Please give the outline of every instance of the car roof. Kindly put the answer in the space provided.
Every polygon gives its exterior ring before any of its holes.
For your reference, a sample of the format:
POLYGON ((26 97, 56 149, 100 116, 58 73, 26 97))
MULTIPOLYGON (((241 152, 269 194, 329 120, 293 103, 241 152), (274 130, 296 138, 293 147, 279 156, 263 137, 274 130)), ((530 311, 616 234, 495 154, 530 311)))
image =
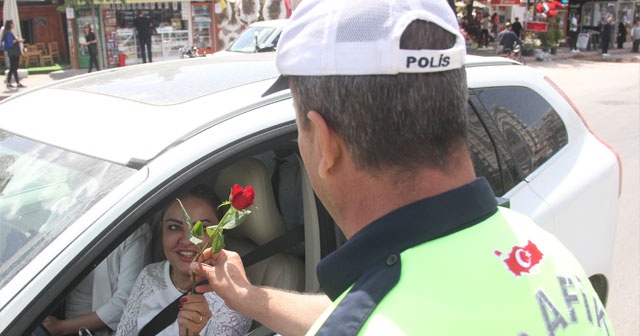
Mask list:
POLYGON ((253 103, 264 99, 260 96, 279 74, 272 59, 266 58, 259 53, 231 58, 215 59, 207 57, 161 62, 117 68, 74 77, 21 93, 0 102, 0 127, 13 133, 72 151, 122 164, 137 166, 152 159, 175 143, 182 141, 207 125, 215 124, 253 103))
POLYGON ((287 19, 279 19, 275 20, 257 21, 253 23, 249 26, 271 27, 281 27, 285 25, 289 20, 287 19))
POLYGON ((103 95, 159 106, 168 105, 177 105, 204 96, 250 83, 267 79, 277 76, 277 72, 272 62, 258 62, 252 65, 250 71, 247 65, 246 60, 260 61, 260 57, 248 57, 211 61, 205 59, 199 62, 195 60, 189 60, 174 62, 162 62, 151 67, 147 66, 140 66, 130 67, 123 71, 117 71, 107 72, 98 76, 88 76, 56 85, 54 89, 65 90, 70 90, 103 95))
MULTIPOLYGON (((16 95, 1 102, 0 124, 2 128, 16 134, 83 154, 134 167, 139 167, 169 148, 202 130, 236 114, 280 98, 274 96, 260 97, 279 75, 275 66, 273 53, 253 53, 218 59, 210 57, 161 62, 106 70, 63 80, 16 95)), ((513 64, 517 64, 502 57, 489 58, 467 55, 467 67, 513 64)))

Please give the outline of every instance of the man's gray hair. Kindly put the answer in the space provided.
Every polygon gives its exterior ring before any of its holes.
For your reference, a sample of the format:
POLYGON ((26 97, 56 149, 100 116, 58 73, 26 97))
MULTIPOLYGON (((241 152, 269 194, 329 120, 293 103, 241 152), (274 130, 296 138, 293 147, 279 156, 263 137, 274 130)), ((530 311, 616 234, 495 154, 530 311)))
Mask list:
MULTIPOLYGON (((291 76, 290 83, 294 102, 303 129, 308 129, 307 112, 313 110, 319 112, 334 131, 341 136, 352 153, 358 168, 373 171, 388 168, 404 170, 424 166, 448 170, 448 158, 452 151, 466 145, 467 101, 466 73, 463 68, 444 72, 391 75, 341 76, 291 76)), ((408 26, 401 39, 401 49, 447 49, 455 44, 455 36, 434 24, 418 20, 408 26)))

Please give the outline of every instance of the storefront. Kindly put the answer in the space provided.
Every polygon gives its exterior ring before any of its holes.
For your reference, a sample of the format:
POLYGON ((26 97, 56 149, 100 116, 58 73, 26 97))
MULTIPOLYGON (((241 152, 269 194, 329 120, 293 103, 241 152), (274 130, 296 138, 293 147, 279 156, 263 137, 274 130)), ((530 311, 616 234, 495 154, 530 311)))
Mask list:
MULTIPOLYGON (((580 18, 581 32, 586 33, 596 34, 594 43, 597 47, 599 39, 598 36, 601 22, 609 16, 613 15, 615 22, 615 31, 613 35, 615 37, 620 27, 620 23, 623 23, 627 32, 627 42, 630 42, 630 30, 634 22, 640 19, 640 1, 588 1, 582 2, 576 1, 575 4, 577 5, 576 12, 580 13, 580 18)), ((610 43, 613 45, 615 38, 612 38, 610 43)))
POLYGON ((514 0, 491 0, 491 13, 496 13, 500 19, 501 25, 502 27, 507 21, 514 22, 517 16, 521 22, 529 21, 528 20, 526 1, 514 0))
POLYGON ((82 47, 82 43, 86 43, 86 39, 83 33, 83 27, 87 24, 91 26, 94 34, 98 37, 102 34, 98 7, 91 9, 91 7, 80 7, 75 10, 75 30, 78 34, 77 42, 77 51, 78 63, 80 68, 87 68, 89 63, 89 56, 87 47, 82 47))
MULTIPOLYGON (((66 44, 63 15, 57 10, 57 6, 52 4, 18 0, 17 3, 20 22, 16 23, 20 25, 21 31, 21 36, 27 44, 45 44, 45 49, 44 53, 48 56, 52 56, 52 61, 59 64, 68 62, 68 56, 66 50, 66 44)), ((3 17, 3 6, 0 4, 0 17, 3 17)))
POLYGON ((125 4, 117 0, 95 0, 96 7, 92 10, 89 6, 75 8, 75 46, 78 51, 78 59, 81 67, 88 67, 88 54, 81 45, 83 41, 82 27, 89 22, 99 40, 99 61, 103 67, 114 67, 141 63, 140 49, 133 23, 138 11, 142 11, 144 15, 150 18, 154 25, 156 33, 152 36, 152 57, 154 62, 180 58, 180 48, 195 46, 202 52, 210 54, 223 49, 241 33, 250 23, 260 20, 282 19, 290 16, 295 1, 283 0, 259 0, 231 1, 227 0, 189 1, 127 0, 125 4))
POLYGON ((150 19, 154 28, 152 38, 152 58, 154 62, 180 58, 180 49, 194 45, 210 53, 214 52, 216 47, 212 32, 214 32, 214 17, 211 12, 211 3, 206 3, 183 1, 177 2, 130 0, 125 3, 117 2, 97 4, 93 10, 89 7, 80 7, 75 9, 75 26, 77 37, 75 41, 78 52, 79 67, 87 67, 89 58, 86 48, 81 46, 85 39, 82 33, 82 27, 87 24, 91 24, 92 29, 100 41, 100 53, 99 57, 101 65, 105 67, 114 67, 142 63, 139 43, 134 23, 138 11, 142 11, 144 16, 150 19))
POLYGON ((108 67, 114 67, 122 65, 128 65, 142 63, 139 44, 134 26, 134 21, 139 10, 142 14, 150 19, 155 29, 152 39, 152 55, 153 61, 158 61, 178 59, 180 55, 180 48, 190 45, 191 39, 189 29, 189 2, 136 2, 128 1, 127 3, 103 4, 101 8, 101 13, 104 30, 104 58, 108 67))
MULTIPOLYGON (((514 22, 516 17, 523 23, 542 20, 543 21, 547 20, 539 18, 534 9, 537 3, 536 1, 531 1, 527 4, 527 0, 491 0, 491 12, 498 14, 501 23, 503 24, 507 21, 514 22)), ((555 17, 557 18, 559 29, 564 32, 566 31, 565 25, 567 14, 567 7, 566 5, 568 0, 562 0, 563 6, 562 8, 556 9, 557 13, 555 17)))
POLYGON ((632 24, 640 18, 640 1, 587 1, 585 2, 576 2, 579 6, 579 11, 581 15, 581 24, 584 29, 596 29, 599 25, 602 19, 607 17, 610 15, 614 15, 616 23, 622 22, 628 25, 632 24))

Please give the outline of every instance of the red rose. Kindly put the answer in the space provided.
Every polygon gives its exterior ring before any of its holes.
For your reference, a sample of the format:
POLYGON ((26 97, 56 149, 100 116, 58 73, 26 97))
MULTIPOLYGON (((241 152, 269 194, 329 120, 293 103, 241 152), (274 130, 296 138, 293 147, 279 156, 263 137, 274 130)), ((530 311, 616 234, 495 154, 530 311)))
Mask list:
POLYGON ((238 210, 243 210, 247 208, 252 205, 255 195, 254 190, 250 185, 245 188, 240 187, 238 184, 235 184, 232 189, 230 199, 233 207, 238 210))

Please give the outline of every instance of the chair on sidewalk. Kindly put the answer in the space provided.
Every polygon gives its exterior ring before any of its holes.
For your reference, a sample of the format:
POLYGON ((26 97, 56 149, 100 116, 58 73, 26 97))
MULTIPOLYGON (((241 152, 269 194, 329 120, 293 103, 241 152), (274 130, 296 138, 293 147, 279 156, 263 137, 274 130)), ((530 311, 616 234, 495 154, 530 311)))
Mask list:
POLYGON ((48 50, 47 52, 46 44, 44 43, 35 43, 36 49, 38 51, 42 54, 40 55, 48 55, 48 50))
POLYGON ((40 66, 44 67, 47 66, 54 66, 55 64, 53 61, 52 56, 48 55, 41 55, 40 58, 40 66))
POLYGON ((28 52, 26 53, 27 63, 27 67, 37 67, 41 66, 40 61, 41 61, 40 58, 39 52, 35 51, 37 52, 28 52))
POLYGON ((54 62, 60 63, 60 55, 57 42, 50 42, 48 43, 49 55, 54 62))
POLYGON ((25 42, 24 46, 27 52, 38 52, 37 46, 33 44, 26 44, 25 42))
POLYGON ((24 54, 20 57, 19 62, 19 68, 25 69, 26 67, 27 69, 27 58, 24 54))

